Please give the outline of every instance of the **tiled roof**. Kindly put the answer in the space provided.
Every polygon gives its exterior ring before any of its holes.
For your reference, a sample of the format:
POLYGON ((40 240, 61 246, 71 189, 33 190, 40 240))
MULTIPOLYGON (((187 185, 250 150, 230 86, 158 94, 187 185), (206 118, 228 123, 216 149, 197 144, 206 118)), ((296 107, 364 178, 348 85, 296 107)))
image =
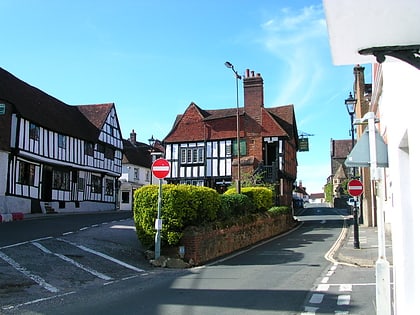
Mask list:
POLYGON ((122 163, 125 164, 127 163, 144 167, 149 168, 151 167, 152 161, 150 153, 150 146, 144 143, 138 142, 134 144, 127 140, 123 140, 123 154, 124 152, 122 163))
MULTIPOLYGON (((206 139, 226 139, 236 137, 236 120, 237 108, 231 108, 212 110, 204 110, 194 103, 191 103, 183 114, 177 116, 172 129, 163 141, 166 142, 193 141, 202 140, 206 132, 206 139), (209 135, 209 130, 204 129, 205 123, 211 130, 209 135)), ((293 105, 287 105, 271 108, 262 108, 265 113, 262 123, 263 127, 262 136, 274 136, 295 137, 297 140, 297 133, 293 105), (272 123, 264 120, 265 119, 272 120, 272 123)), ((238 109, 241 120, 244 115, 244 109, 243 107, 238 109)))
POLYGON ((109 112, 110 107, 114 104, 107 104, 83 106, 71 106, 24 82, 2 68, 0 68, 0 100, 12 105, 13 112, 28 120, 48 129, 63 134, 90 141, 97 141, 101 126, 99 121, 104 119, 104 114, 109 112))
POLYGON ((331 140, 331 157, 334 159, 345 159, 348 155, 352 149, 352 141, 351 139, 349 140, 331 140))

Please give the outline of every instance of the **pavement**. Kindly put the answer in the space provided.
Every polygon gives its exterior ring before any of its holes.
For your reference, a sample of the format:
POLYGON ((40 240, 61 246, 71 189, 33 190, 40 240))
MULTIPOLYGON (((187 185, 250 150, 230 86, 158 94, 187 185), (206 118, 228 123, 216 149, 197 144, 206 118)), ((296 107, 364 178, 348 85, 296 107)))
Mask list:
MULTIPOLYGON (((359 225, 359 248, 354 248, 354 225, 350 225, 345 228, 343 233, 338 242, 336 247, 331 255, 331 259, 339 263, 363 267, 374 267, 378 258, 378 231, 377 227, 370 227, 363 225, 359 225)), ((390 265, 393 265, 391 234, 388 230, 385 234, 385 250, 386 258, 390 265)))

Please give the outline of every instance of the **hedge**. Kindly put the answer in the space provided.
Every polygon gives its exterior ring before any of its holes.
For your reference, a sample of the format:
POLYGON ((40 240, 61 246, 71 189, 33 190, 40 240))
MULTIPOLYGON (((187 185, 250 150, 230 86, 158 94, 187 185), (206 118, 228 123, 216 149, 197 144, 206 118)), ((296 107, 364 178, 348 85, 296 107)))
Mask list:
MULTIPOLYGON (((164 245, 176 245, 182 236, 184 228, 191 225, 198 225, 215 220, 221 205, 221 199, 219 194, 211 188, 188 185, 180 185, 166 184, 162 186, 162 196, 161 217, 162 221, 161 240, 164 245)), ((149 248, 153 246, 155 233, 155 226, 154 222, 157 217, 158 189, 158 185, 148 185, 137 189, 134 194, 133 215, 138 237, 144 247, 149 248)))

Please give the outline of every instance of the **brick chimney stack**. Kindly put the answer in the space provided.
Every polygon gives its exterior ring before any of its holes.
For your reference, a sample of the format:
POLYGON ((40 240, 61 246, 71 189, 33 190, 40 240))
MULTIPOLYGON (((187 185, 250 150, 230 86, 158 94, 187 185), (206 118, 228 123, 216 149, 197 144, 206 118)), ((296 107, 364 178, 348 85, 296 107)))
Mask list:
POLYGON ((136 134, 134 130, 134 128, 130 134, 130 142, 134 145, 136 145, 136 134))
POLYGON ((244 109, 247 115, 253 118, 261 124, 261 110, 264 106, 263 78, 261 77, 260 73, 255 73, 247 68, 243 79, 244 95, 244 109))

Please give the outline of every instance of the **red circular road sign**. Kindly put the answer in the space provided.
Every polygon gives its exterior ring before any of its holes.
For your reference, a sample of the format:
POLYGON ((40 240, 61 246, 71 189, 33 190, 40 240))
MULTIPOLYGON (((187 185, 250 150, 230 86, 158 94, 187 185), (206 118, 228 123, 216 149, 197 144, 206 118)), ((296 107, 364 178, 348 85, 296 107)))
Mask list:
POLYGON ((360 180, 354 179, 353 179, 349 181, 348 184, 347 188, 350 195, 354 197, 360 196, 363 192, 363 184, 360 180))
POLYGON ((152 172, 154 176, 160 179, 162 179, 166 177, 169 173, 170 169, 170 165, 168 161, 166 159, 160 158, 156 160, 155 160, 152 165, 152 172))

